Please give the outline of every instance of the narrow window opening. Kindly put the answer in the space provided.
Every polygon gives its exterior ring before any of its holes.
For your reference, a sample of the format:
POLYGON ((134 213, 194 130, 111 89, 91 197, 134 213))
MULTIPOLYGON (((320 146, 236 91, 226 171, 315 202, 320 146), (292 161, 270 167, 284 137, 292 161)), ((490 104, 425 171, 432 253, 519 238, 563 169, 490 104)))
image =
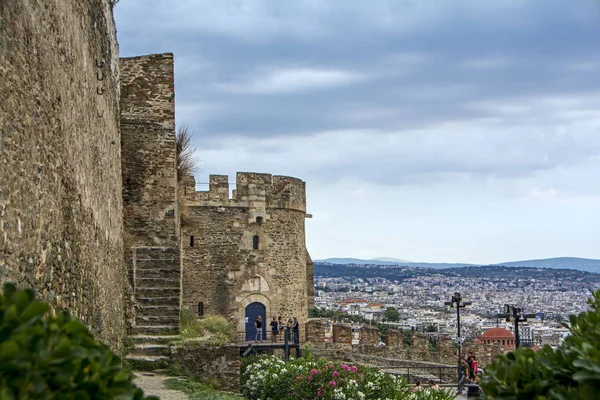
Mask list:
POLYGON ((198 317, 203 317, 204 313, 204 307, 203 302, 199 302, 198 305, 198 317))
POLYGON ((253 248, 254 250, 258 250, 259 248, 259 236, 257 235, 256 234, 253 238, 253 248))
POLYGON ((263 217, 258 217, 256 218, 256 222, 259 226, 260 225, 263 223, 263 217))
POLYGON ((190 247, 194 247, 194 236, 190 236, 190 247))
POLYGON ((184 186, 184 195, 187 195, 187 187, 184 186))

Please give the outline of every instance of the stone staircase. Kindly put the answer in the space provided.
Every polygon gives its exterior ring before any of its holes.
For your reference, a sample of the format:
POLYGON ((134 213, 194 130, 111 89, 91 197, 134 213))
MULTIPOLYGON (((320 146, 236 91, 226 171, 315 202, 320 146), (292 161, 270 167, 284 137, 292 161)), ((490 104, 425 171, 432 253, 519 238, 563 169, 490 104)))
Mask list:
POLYGON ((164 368, 168 362, 171 353, 169 343, 177 338, 179 333, 181 278, 179 255, 179 250, 171 248, 136 248, 134 258, 134 287, 136 303, 136 324, 134 330, 135 334, 130 337, 132 344, 126 357, 129 362, 143 369, 157 369, 164 368))

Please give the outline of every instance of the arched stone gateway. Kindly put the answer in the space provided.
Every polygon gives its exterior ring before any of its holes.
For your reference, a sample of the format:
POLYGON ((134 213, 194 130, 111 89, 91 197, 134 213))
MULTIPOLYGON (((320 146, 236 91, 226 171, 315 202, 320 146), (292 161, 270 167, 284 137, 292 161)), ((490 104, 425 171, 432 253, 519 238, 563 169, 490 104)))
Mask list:
POLYGON ((257 328, 254 325, 254 321, 255 322, 258 316, 261 316, 263 322, 262 327, 262 334, 261 338, 264 340, 266 337, 266 326, 267 322, 266 315, 266 308, 264 304, 259 302, 252 302, 245 307, 245 340, 250 341, 255 340, 257 328))

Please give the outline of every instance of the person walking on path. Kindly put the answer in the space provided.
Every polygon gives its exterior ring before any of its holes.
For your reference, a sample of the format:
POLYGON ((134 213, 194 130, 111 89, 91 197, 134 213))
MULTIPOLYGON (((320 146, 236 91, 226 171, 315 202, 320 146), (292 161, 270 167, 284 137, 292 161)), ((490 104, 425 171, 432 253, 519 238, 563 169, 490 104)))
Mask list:
POLYGON ((294 317, 293 320, 294 321, 292 327, 293 335, 295 344, 299 344, 299 322, 298 322, 296 317, 294 317))
POLYGON ((254 323, 254 325, 256 329, 255 342, 257 342, 260 340, 262 343, 262 317, 259 315, 254 323))
POLYGON ((279 333, 279 326, 278 321, 277 321, 275 316, 274 315, 270 324, 272 331, 272 342, 277 342, 277 337, 279 333))
POLYGON ((460 369, 460 373, 461 373, 459 382, 458 383, 458 388, 457 395, 461 395, 464 389, 466 383, 469 378, 469 374, 470 370, 469 365, 465 358, 461 360, 460 369))

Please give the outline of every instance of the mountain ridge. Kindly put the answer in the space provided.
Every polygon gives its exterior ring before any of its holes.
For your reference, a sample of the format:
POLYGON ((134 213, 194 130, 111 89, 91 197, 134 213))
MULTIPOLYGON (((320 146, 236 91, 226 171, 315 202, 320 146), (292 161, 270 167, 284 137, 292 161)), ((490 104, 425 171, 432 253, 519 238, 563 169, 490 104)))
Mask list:
POLYGON ((390 259, 383 257, 382 258, 369 260, 354 258, 329 258, 321 260, 313 260, 316 262, 334 264, 359 265, 403 266, 410 267, 416 267, 438 269, 469 267, 497 266, 535 268, 566 269, 573 269, 586 272, 600 273, 600 259, 593 259, 574 257, 556 257, 552 258, 511 261, 493 264, 454 263, 406 262, 402 260, 394 261, 382 261, 382 259, 390 259))

